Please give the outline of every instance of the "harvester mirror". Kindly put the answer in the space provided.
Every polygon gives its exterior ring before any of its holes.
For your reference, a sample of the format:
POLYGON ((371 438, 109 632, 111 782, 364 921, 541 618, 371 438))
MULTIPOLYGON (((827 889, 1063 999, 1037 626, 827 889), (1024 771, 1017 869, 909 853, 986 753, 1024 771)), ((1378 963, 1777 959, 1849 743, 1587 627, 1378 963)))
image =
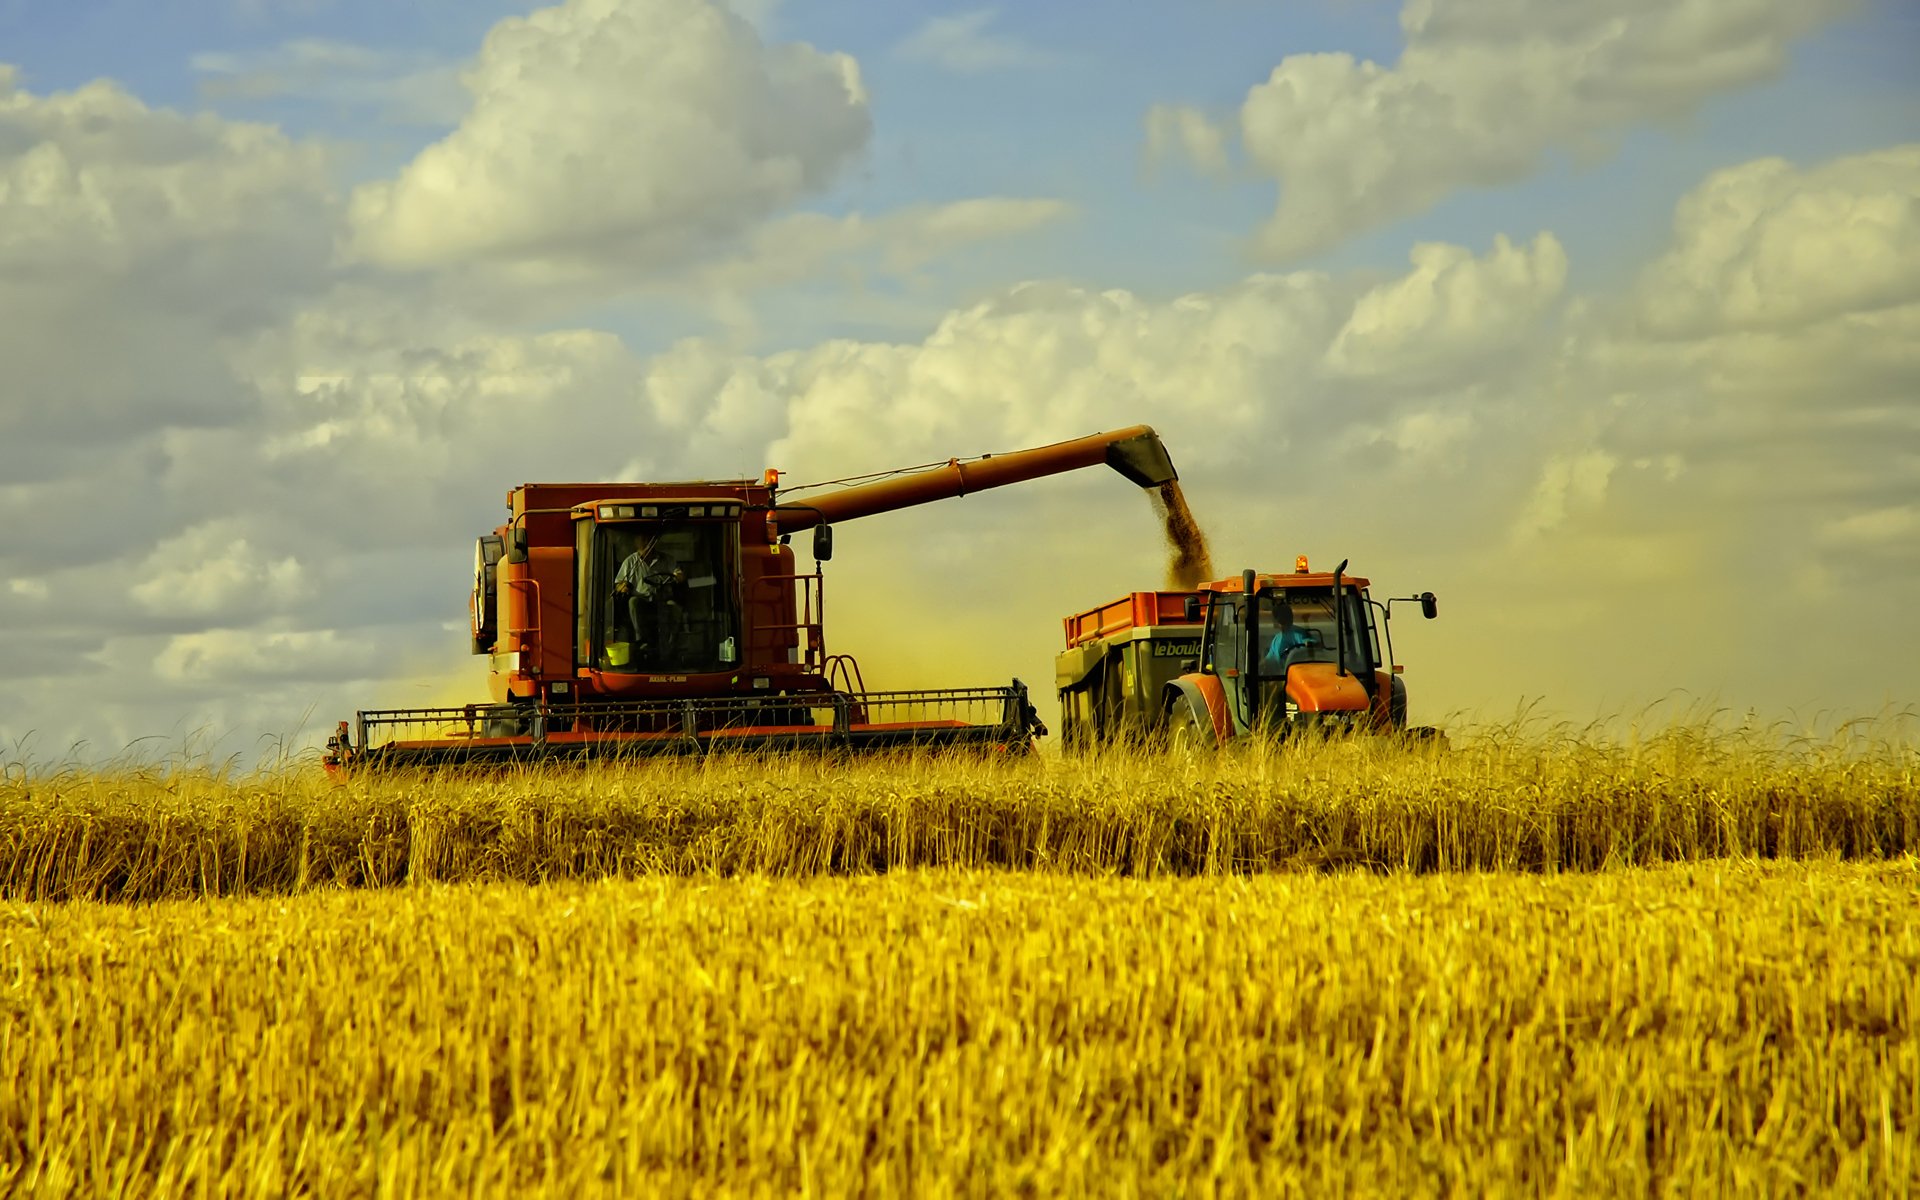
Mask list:
POLYGON ((812 553, 815 560, 821 562, 830 560, 832 556, 833 546, 832 528, 824 523, 815 527, 813 539, 812 553))
POLYGON ((1427 619, 1434 619, 1437 615, 1437 599, 1431 591, 1421 593, 1419 598, 1423 616, 1427 619))
POLYGON ((1201 608, 1199 596, 1190 595, 1185 598, 1184 607, 1184 619, 1189 622, 1197 622, 1201 616, 1201 608))
POLYGON ((509 534, 506 556, 508 562, 518 564, 526 562, 528 555, 528 539, 524 524, 515 523, 509 534))

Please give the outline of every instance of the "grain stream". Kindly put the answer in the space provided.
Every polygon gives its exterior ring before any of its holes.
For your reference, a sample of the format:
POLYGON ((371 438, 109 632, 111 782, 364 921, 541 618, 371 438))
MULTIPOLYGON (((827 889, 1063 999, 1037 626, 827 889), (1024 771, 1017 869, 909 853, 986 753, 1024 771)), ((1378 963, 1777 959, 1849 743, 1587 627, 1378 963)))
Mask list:
POLYGON ((1177 479, 1162 485, 1153 495, 1156 508, 1162 520, 1168 547, 1167 587, 1179 591, 1190 590, 1213 578, 1213 566, 1206 535, 1192 511, 1177 479))

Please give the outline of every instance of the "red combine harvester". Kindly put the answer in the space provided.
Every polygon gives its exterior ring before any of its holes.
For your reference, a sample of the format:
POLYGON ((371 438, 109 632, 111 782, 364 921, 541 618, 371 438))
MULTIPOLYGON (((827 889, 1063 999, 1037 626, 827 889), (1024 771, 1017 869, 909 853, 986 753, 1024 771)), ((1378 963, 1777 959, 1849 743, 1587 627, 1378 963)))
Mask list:
POLYGON ((783 500, 776 470, 758 480, 625 484, 524 484, 508 492, 509 522, 478 540, 471 608, 474 653, 489 655, 492 702, 451 707, 367 710, 340 724, 323 759, 329 770, 710 749, 719 746, 766 749, 978 745, 1024 748, 1044 733, 1024 686, 868 692, 852 659, 825 651, 823 573, 798 573, 790 535, 812 529, 815 563, 829 560, 836 523, 1105 463, 1142 488, 1154 488, 1178 478, 1159 436, 1143 425, 1028 450, 893 472, 870 483, 783 500))
POLYGON ((1255 732, 1282 733, 1307 729, 1398 733, 1417 738, 1439 737, 1438 729, 1407 726, 1407 695, 1400 664, 1394 663, 1388 625, 1393 602, 1416 602, 1427 619, 1438 615, 1432 592, 1381 601, 1370 599, 1367 579, 1348 576, 1344 560, 1330 573, 1312 573, 1301 555, 1292 574, 1243 573, 1241 578, 1204 583, 1192 592, 1136 592, 1064 619, 1067 648, 1055 658, 1064 743, 1071 749, 1151 736, 1201 746, 1224 745, 1255 732))

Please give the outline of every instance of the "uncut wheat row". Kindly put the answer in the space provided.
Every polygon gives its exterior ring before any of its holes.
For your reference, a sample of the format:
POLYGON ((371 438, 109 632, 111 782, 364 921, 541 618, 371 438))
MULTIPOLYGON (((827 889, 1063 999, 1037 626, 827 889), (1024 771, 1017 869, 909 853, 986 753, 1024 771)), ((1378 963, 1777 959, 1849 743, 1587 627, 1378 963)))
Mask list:
POLYGON ((317 886, 383 886, 408 881, 546 880, 648 875, 847 874, 940 865, 1156 876, 1356 867, 1407 872, 1472 869, 1578 870, 1724 857, 1882 859, 1920 849, 1920 756, 1893 744, 1789 751, 1681 730, 1635 745, 1490 738, 1446 753, 1418 753, 1380 743, 1294 743, 1198 761, 1151 753, 1006 760, 912 755, 875 761, 739 757, 362 778, 336 785, 315 769, 238 779, 198 770, 9 774, 0 785, 0 895, 25 899, 174 897, 296 892, 317 886))
POLYGON ((1716 864, 1558 876, 1466 874, 1387 879, 1365 873, 1153 880, 945 871, 853 878, 624 881, 368 891, 154 905, 0 905, 0 1189, 19 1195, 760 1194, 1407 1194, 1508 1191, 1561 1195, 1898 1194, 1920 1185, 1920 937, 1914 861, 1892 864, 1716 864))

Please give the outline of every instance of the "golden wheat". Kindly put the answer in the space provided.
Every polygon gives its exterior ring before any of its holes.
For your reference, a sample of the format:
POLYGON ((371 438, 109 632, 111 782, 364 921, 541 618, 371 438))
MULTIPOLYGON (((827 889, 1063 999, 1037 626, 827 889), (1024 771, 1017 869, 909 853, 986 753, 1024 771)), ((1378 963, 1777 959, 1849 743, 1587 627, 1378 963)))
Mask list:
POLYGON ((438 886, 151 906, 0 904, 0 1174, 16 1195, 771 1194, 1420 1194, 1490 1190, 1545 1194, 1903 1193, 1920 1172, 1920 937, 1916 863, 1709 865, 1571 875, 1312 875, 1150 880, 942 871, 855 878, 613 881, 542 888, 438 886))
POLYGON ((1920 849, 1920 756, 1888 741, 1779 748, 1755 739, 1678 728, 1633 744, 1535 736, 1486 736, 1448 753, 1419 753, 1374 742, 1271 745, 1200 761, 1138 752, 1012 761, 906 756, 871 762, 728 757, 479 774, 419 773, 328 784, 316 769, 240 778, 187 770, 10 774, 0 784, 0 895, 31 899, 174 897, 296 892, 316 886, 378 886, 410 881, 547 880, 614 876, 856 873, 928 866, 995 867, 1153 876, 1353 867, 1416 872, 1471 869, 1574 870, 1722 857, 1883 859, 1920 849))

